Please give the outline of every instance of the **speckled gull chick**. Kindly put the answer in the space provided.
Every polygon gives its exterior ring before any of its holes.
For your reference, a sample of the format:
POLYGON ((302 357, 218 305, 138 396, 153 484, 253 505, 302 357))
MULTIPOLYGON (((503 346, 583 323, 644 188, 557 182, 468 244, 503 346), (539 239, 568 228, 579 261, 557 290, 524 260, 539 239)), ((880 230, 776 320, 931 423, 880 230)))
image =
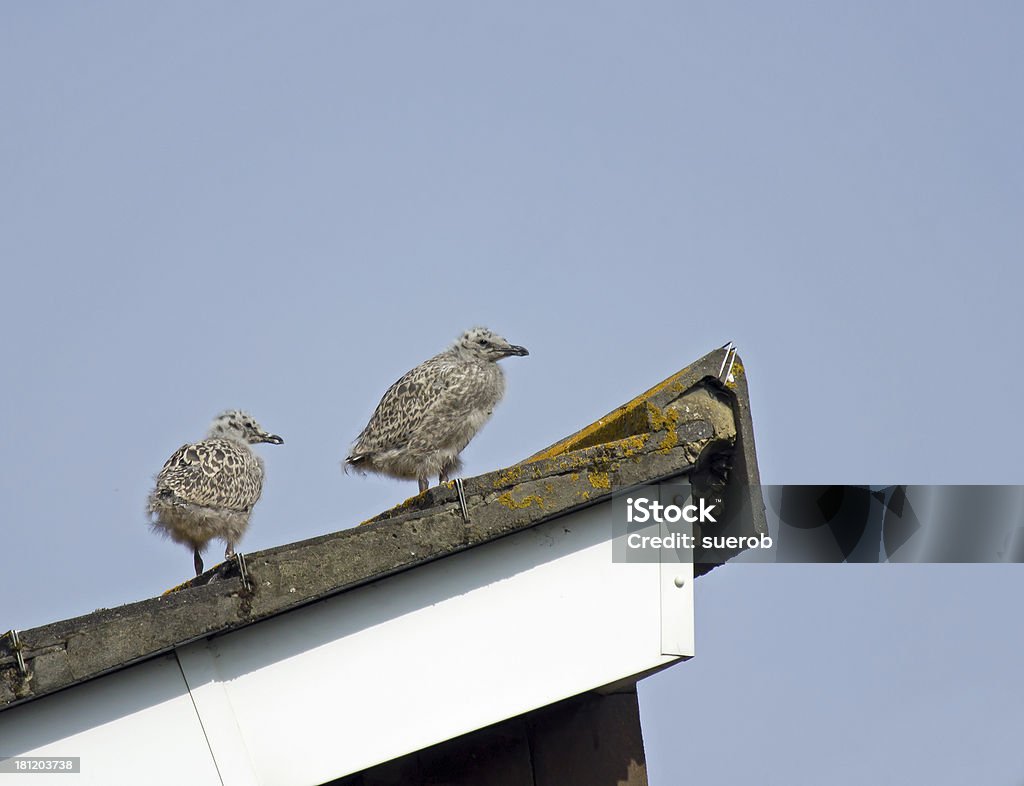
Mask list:
POLYGON ((253 507, 261 495, 264 476, 263 462, 248 445, 258 443, 283 444, 282 437, 266 432, 248 413, 229 409, 213 421, 206 439, 180 447, 166 462, 156 478, 156 485, 149 497, 148 508, 154 530, 166 535, 174 541, 193 547, 196 576, 203 572, 202 551, 212 538, 220 538, 226 542, 225 559, 234 556, 234 547, 246 531, 253 507))
POLYGON ((523 347, 514 345, 486 328, 476 327, 466 332, 448 349, 409 371, 386 391, 369 422, 357 438, 345 465, 402 479, 417 479, 421 493, 429 487, 429 478, 436 475, 441 483, 462 466, 458 456, 487 421, 505 393, 505 378, 496 361, 509 356, 525 356, 530 353, 523 347))

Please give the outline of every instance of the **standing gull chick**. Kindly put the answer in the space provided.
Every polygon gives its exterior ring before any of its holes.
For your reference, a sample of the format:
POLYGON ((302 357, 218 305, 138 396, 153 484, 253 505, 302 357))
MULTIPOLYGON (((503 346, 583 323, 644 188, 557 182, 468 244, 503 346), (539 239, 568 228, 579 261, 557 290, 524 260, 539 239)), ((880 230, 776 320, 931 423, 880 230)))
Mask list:
POLYGON ((262 442, 278 445, 283 443, 282 437, 266 432, 248 413, 229 409, 213 421, 206 439, 182 446, 167 460, 156 479, 156 485, 148 499, 148 511, 152 518, 153 527, 175 541, 193 547, 196 576, 203 572, 202 551, 211 539, 220 538, 226 542, 225 559, 234 556, 234 546, 246 531, 254 504, 260 499, 264 475, 263 462, 248 445, 262 442))
POLYGON ((466 332, 448 349, 409 371, 388 389, 345 460, 346 465, 402 479, 418 479, 420 493, 429 487, 428 478, 436 474, 441 482, 447 481, 450 473, 460 468, 459 454, 487 421, 504 394, 506 380, 496 361, 512 355, 525 356, 530 353, 523 347, 514 345, 486 328, 478 327, 466 332))

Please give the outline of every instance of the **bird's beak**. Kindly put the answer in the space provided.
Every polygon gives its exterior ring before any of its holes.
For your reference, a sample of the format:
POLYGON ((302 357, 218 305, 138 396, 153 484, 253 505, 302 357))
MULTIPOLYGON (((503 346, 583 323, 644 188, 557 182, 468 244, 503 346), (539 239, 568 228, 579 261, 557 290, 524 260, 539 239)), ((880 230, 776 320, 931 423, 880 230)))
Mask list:
POLYGON ((261 441, 267 443, 278 445, 283 444, 284 441, 282 437, 274 434, 263 434, 261 441))
POLYGON ((505 349, 503 353, 507 356, 529 356, 529 351, 523 346, 512 345, 505 349))

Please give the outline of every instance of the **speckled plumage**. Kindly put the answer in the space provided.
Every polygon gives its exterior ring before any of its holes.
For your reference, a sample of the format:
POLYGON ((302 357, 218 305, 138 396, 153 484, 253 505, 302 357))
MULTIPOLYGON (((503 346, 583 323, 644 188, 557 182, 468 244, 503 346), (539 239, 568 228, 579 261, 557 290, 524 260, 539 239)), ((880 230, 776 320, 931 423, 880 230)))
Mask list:
POLYGON ((346 465, 402 479, 418 479, 421 493, 429 486, 428 478, 436 474, 442 482, 461 465, 458 456, 485 423, 504 394, 506 380, 496 361, 511 355, 527 355, 528 351, 483 328, 473 328, 465 333, 448 349, 409 371, 386 391, 369 422, 357 439, 346 461, 346 465))
POLYGON ((281 437, 268 433, 248 414, 234 409, 221 414, 213 423, 206 439, 180 447, 166 462, 157 477, 155 487, 149 496, 148 509, 154 529, 181 543, 193 547, 196 574, 201 573, 203 566, 201 553, 211 539, 220 538, 226 542, 225 558, 233 556, 235 544, 245 533, 253 507, 261 495, 264 476, 263 462, 248 445, 261 442, 283 444, 281 437))

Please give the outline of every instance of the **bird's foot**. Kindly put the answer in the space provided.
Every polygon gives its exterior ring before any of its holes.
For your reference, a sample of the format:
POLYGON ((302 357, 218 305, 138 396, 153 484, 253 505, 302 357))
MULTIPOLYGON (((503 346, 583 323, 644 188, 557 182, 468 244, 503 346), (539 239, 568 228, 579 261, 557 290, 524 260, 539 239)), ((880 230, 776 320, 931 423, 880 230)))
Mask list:
POLYGON ((418 478, 419 493, 421 494, 425 492, 429 487, 429 483, 426 477, 418 478))

